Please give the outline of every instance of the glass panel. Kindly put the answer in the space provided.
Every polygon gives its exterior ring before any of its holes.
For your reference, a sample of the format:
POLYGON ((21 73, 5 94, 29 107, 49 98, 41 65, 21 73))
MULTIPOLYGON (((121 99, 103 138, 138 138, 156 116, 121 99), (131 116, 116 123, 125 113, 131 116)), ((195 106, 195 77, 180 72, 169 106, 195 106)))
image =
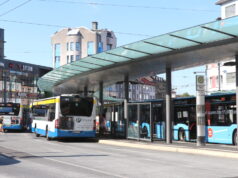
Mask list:
POLYGON ((72 70, 63 68, 63 67, 59 68, 58 67, 57 71, 64 72, 68 73, 67 72, 69 73, 76 74, 82 73, 80 71, 72 70))
POLYGON ((91 69, 87 68, 86 68, 74 65, 75 63, 70 64, 72 65, 65 65, 60 68, 63 68, 69 70, 73 70, 79 72, 80 71, 85 72, 83 71, 88 71, 91 69))
POLYGON ((93 41, 89 41, 87 47, 87 52, 88 56, 90 56, 94 54, 94 42, 93 41))
POLYGON ((89 57, 84 59, 80 60, 82 61, 89 62, 91 63, 100 65, 105 66, 110 65, 115 63, 109 61, 105 61, 98 59, 89 57))
POLYGON ((150 53, 152 54, 156 54, 166 52, 171 51, 170 49, 161 47, 159 46, 157 46, 150 44, 142 42, 138 42, 136 43, 131 44, 124 46, 126 47, 137 50, 144 52, 150 53))
POLYGON ((96 57, 112 61, 117 62, 121 62, 130 60, 130 59, 122 57, 117 56, 110 54, 104 53, 100 53, 102 54, 96 54, 95 57, 96 57))
POLYGON ((59 77, 63 76, 68 77, 74 76, 74 74, 67 73, 55 71, 51 72, 51 75, 58 77, 59 75, 59 77))
POLYGON ((81 47, 80 42, 76 42, 75 45, 75 47, 76 51, 80 51, 81 47))
POLYGON ((202 28, 199 26, 200 27, 196 27, 184 30, 178 31, 171 34, 176 35, 185 38, 200 42, 205 43, 213 41, 223 40, 224 39, 231 38, 230 36, 213 31, 202 28))
POLYGON ((129 50, 124 49, 120 47, 109 51, 110 53, 123 56, 131 58, 138 58, 148 56, 148 55, 141 53, 129 50))
POLYGON ((143 41, 146 41, 160 45, 168 47, 177 49, 182 48, 193 46, 195 46, 198 44, 193 42, 192 42, 178 38, 170 36, 171 35, 168 34, 160 36, 145 40, 143 41))
POLYGON ((153 103, 152 106, 152 118, 154 126, 153 135, 154 133, 155 137, 154 139, 165 139, 165 121, 163 119, 163 110, 162 103, 153 103))
POLYGON ((149 139, 151 138, 150 129, 150 104, 143 104, 141 105, 140 106, 140 138, 149 139))
POLYGON ((229 18, 224 20, 218 21, 212 23, 206 24, 203 26, 207 27, 217 30, 225 32, 230 34, 237 35, 238 35, 238 18, 237 16, 235 17, 229 18))
POLYGON ((98 53, 104 52, 103 51, 103 43, 102 42, 98 42, 98 51, 97 49, 98 53))
POLYGON ((124 137, 125 137, 125 126, 124 111, 124 106, 122 105, 116 105, 115 108, 115 115, 114 120, 115 132, 116 136, 121 137, 119 136, 124 137))
POLYGON ((77 65, 88 68, 92 69, 96 69, 101 67, 101 66, 93 64, 87 63, 85 63, 87 61, 88 57, 87 59, 86 57, 84 61, 86 61, 84 62, 82 62, 83 59, 79 61, 75 61, 72 65, 76 64, 77 65))
POLYGON ((60 46, 61 48, 60 44, 55 44, 55 58, 54 56, 55 60, 54 63, 54 67, 57 68, 60 66, 60 46))
POLYGON ((139 138, 138 121, 139 123, 138 118, 138 112, 137 114, 138 109, 137 104, 133 105, 128 105, 128 138, 132 138, 137 139, 139 138))

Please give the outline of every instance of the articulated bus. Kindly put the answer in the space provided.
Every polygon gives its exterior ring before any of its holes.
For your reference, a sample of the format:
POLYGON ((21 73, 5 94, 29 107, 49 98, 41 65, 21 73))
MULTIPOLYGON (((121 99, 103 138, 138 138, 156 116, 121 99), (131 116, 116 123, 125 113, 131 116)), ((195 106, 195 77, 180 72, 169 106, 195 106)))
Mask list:
POLYGON ((34 132, 37 138, 41 135, 46 137, 49 140, 53 138, 79 137, 86 138, 96 138, 96 119, 95 121, 96 116, 95 111, 96 113, 96 100, 92 97, 82 97, 78 95, 74 94, 64 95, 38 100, 31 104, 31 113, 30 115, 32 119, 32 132, 34 132))
POLYGON ((0 103, 0 115, 1 119, 3 122, 3 131, 5 132, 8 130, 22 130, 26 129, 27 123, 27 113, 24 107, 18 103, 0 103))
MULTIPOLYGON (((213 143, 232 144, 236 144, 237 131, 236 116, 236 96, 233 92, 229 94, 218 94, 210 95, 205 97, 205 111, 206 127, 205 125, 206 133, 206 142, 213 143)), ((165 111, 165 101, 161 99, 159 100, 152 100, 136 102, 129 102, 126 107, 127 113, 127 124, 125 124, 127 131, 127 138, 131 139, 148 140, 161 140, 165 139, 165 130, 166 126, 165 122, 166 118, 165 111)), ((185 97, 183 98, 176 98, 172 100, 173 105, 172 120, 173 140, 186 141, 195 141, 197 136, 196 123, 196 97, 185 97)), ((107 117, 107 121, 109 120, 113 121, 113 117, 107 117)), ((107 110, 112 113, 113 116, 113 111, 107 110)))
MULTIPOLYGON (((205 101, 205 106, 206 128, 206 141, 210 143, 236 144, 237 131, 236 116, 236 94, 218 94, 214 95, 206 96, 205 101)), ((196 102, 195 98, 183 98, 174 100, 174 105, 175 109, 174 116, 174 140, 184 140, 188 141, 192 140, 196 138, 196 102)))

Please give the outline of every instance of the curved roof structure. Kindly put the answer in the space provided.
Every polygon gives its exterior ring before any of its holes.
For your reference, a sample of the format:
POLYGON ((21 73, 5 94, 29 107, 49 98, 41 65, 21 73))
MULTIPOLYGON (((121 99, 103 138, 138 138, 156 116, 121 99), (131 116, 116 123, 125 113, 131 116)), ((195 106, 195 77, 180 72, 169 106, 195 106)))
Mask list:
POLYGON ((148 75, 152 72, 160 73, 164 73, 167 65, 173 70, 177 70, 205 64, 221 60, 227 57, 233 57, 238 51, 238 17, 233 17, 228 19, 216 21, 193 27, 157 36, 129 44, 107 51, 83 58, 77 61, 62 66, 53 70, 42 77, 38 81, 39 88, 43 91, 53 91, 57 93, 70 93, 80 91, 87 85, 89 90, 97 91, 100 81, 103 81, 105 86, 123 80, 125 75, 128 74, 132 80, 133 79, 147 75, 148 75))

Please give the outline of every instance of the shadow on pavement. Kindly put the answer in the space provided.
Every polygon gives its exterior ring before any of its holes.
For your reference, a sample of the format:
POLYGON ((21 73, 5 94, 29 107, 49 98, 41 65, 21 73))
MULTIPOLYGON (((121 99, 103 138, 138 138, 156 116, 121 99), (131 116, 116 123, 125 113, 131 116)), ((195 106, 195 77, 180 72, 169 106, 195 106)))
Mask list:
POLYGON ((2 154, 0 154, 0 166, 3 166, 17 164, 21 162, 17 160, 12 157, 9 157, 2 154))

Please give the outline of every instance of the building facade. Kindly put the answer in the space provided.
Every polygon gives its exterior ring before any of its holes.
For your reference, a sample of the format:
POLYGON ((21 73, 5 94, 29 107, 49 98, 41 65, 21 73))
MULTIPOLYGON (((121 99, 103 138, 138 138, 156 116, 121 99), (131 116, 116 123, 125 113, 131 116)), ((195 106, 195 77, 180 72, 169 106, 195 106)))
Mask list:
POLYGON ((52 70, 52 68, 43 66, 35 65, 18 61, 16 61, 5 59, 4 54, 4 29, 0 29, 0 102, 8 102, 19 103, 23 105, 27 105, 35 99, 36 99, 40 98, 44 96, 39 90, 36 85, 38 78, 42 76, 48 72, 52 70))
MULTIPOLYGON (((236 70, 234 65, 227 65, 228 63, 233 64, 231 63, 235 61, 235 59, 230 58, 228 59, 224 59, 224 61, 217 63, 206 65, 206 77, 207 85, 206 90, 208 94, 210 94, 216 92, 226 92, 235 91, 236 87, 236 70)), ((215 4, 221 6, 221 18, 217 18, 220 19, 225 19, 233 16, 237 16, 238 14, 238 0, 220 0, 215 4)))
POLYGON ((38 78, 42 76, 48 72, 52 70, 52 68, 26 63, 11 60, 3 59, 4 60, 0 60, 0 102, 7 102, 20 103, 23 105, 27 105, 33 101, 33 100, 41 98, 44 96, 39 90, 37 86, 37 82, 38 78))
POLYGON ((96 22, 92 22, 92 28, 91 30, 85 27, 73 28, 69 28, 63 29, 57 32, 52 36, 51 41, 53 49, 53 67, 56 68, 58 67, 74 61, 80 60, 82 58, 98 53, 115 48, 117 43, 117 40, 115 35, 113 31, 110 31, 106 29, 98 29, 98 23, 96 22))
MULTIPOLYGON (((129 100, 132 101, 140 101, 154 99, 160 99, 165 97, 165 89, 166 83, 164 79, 160 77, 154 76, 147 76, 149 77, 144 77, 140 78, 135 81, 130 81, 129 84, 129 100)), ((115 98, 120 99, 124 99, 125 94, 123 93, 125 92, 124 87, 124 82, 117 82, 117 83, 105 89, 105 94, 106 96, 115 98)))
POLYGON ((0 59, 4 59, 4 29, 1 29, 0 27, 0 59))

